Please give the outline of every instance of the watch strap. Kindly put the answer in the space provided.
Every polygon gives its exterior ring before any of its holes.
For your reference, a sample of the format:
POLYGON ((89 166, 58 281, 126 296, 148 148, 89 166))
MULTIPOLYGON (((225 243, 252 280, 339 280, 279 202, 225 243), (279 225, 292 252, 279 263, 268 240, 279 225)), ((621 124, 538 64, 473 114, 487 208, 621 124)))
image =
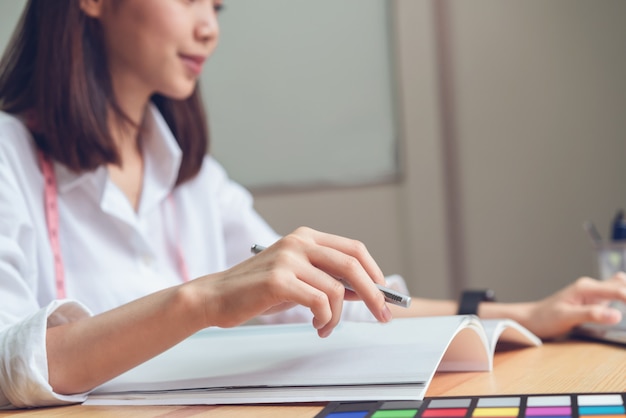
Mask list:
POLYGON ((481 302, 490 301, 495 301, 495 294, 493 290, 489 289, 483 290, 467 290, 462 293, 459 303, 459 307, 457 313, 459 315, 477 315, 478 311, 478 307, 481 302))

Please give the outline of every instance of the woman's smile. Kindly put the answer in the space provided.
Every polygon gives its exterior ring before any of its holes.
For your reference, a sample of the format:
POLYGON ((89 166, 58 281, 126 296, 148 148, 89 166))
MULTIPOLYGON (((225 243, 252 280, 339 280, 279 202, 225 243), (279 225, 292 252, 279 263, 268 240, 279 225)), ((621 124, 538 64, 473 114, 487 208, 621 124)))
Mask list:
POLYGON ((182 54, 178 54, 184 65, 194 76, 198 76, 202 71, 203 65, 206 60, 206 56, 200 55, 196 55, 182 54))

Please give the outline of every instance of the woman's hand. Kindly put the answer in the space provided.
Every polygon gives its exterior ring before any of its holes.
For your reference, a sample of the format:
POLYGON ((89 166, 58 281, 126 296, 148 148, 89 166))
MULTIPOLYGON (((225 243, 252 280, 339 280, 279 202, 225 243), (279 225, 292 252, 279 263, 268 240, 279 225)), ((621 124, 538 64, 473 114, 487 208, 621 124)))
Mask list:
MULTIPOLYGON (((525 313, 517 320, 540 337, 545 339, 563 336, 577 326, 587 322, 593 322, 608 325, 618 323, 622 318, 620 311, 609 306, 609 302, 615 300, 626 303, 626 274, 622 272, 617 274, 608 280, 601 281, 586 277, 580 278, 570 285, 542 300, 526 304, 521 309, 525 313)), ((511 315, 515 319, 519 315, 511 315)), ((511 307, 515 309, 516 304, 511 307)))
POLYGON ((258 315, 285 309, 297 304, 308 307, 314 316, 313 324, 321 337, 328 336, 339 322, 344 299, 362 299, 370 310, 379 321, 386 322, 391 319, 391 313, 375 283, 385 284, 384 275, 365 247, 361 242, 303 227, 284 237, 269 248, 224 272, 203 277, 188 283, 201 298, 199 302, 203 304, 205 324, 211 326, 231 327, 242 323, 258 315), (348 281, 356 293, 346 291, 338 278, 348 281))

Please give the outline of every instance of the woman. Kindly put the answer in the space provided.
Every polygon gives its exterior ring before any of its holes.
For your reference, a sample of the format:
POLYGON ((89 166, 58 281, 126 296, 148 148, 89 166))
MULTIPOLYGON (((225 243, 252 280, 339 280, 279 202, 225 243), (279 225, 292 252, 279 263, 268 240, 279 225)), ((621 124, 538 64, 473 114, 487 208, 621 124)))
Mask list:
MULTIPOLYGON (((272 320, 302 319, 307 312, 320 337, 328 336, 341 318, 345 299, 365 302, 351 304, 346 317, 386 322, 400 315, 454 314, 455 302, 416 300, 408 311, 388 307, 374 284, 383 284, 386 279, 362 243, 302 227, 281 239, 254 211, 249 193, 230 180, 215 160, 205 154, 208 138, 196 81, 204 63, 215 48, 219 34, 216 16, 221 0, 30 0, 0 67, 0 241, 0 347, 0 405, 19 407, 80 402, 93 387, 160 353, 203 327, 232 327, 264 313, 272 320), (257 256, 248 256, 251 244, 272 245, 257 256), (334 276, 347 280, 356 291, 347 293, 334 276)), ((482 304, 480 314, 484 316, 514 317, 544 338, 560 335, 581 322, 592 320, 608 323, 619 321, 619 313, 605 308, 601 301, 620 298, 626 301, 626 279, 620 276, 602 285, 586 278, 543 301, 521 304, 482 304)))

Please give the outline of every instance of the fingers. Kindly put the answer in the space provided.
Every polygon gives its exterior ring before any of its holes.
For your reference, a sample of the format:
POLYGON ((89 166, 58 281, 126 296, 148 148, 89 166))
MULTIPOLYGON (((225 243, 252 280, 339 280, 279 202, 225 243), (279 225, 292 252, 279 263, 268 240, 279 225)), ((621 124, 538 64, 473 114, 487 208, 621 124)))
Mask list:
POLYGON ((270 287, 270 291, 274 291, 280 300, 293 302, 309 308, 313 316, 312 324, 314 328, 318 330, 318 334, 322 337, 327 337, 338 323, 341 316, 343 297, 343 287, 336 280, 320 277, 324 273, 311 271, 305 273, 301 273, 301 276, 306 277, 307 281, 301 280, 294 275, 288 278, 275 276, 274 285, 270 287))
MULTIPOLYGON (((619 301, 626 304, 626 273, 622 272, 618 272, 608 280, 596 282, 597 288, 595 290, 599 296, 611 301, 619 301)), ((589 321, 610 325, 621 322, 623 316, 620 310, 610 306, 602 305, 596 305, 591 308, 589 321)))
POLYGON ((314 234, 314 238, 318 244, 328 248, 332 248, 344 254, 352 256, 358 261, 370 278, 376 283, 383 285, 385 284, 384 274, 368 251, 365 245, 359 241, 308 229, 302 228, 307 233, 314 234))
POLYGON ((612 299, 621 301, 626 303, 626 272, 617 272, 613 277, 606 281, 608 285, 615 289, 615 294, 612 299))
POLYGON ((609 305, 610 301, 620 301, 626 304, 626 274, 622 273, 618 273, 610 279, 601 281, 587 277, 583 277, 578 279, 561 294, 554 302, 562 306, 563 319, 573 327, 586 322, 590 322, 608 325, 612 325, 621 321, 622 315, 620 311, 609 305))
POLYGON ((622 320, 622 313, 617 309, 607 306, 601 306, 597 305, 591 310, 590 319, 588 319, 592 322, 596 322, 601 324, 612 325, 618 323, 622 320))
POLYGON ((572 321, 574 325, 590 322, 608 325, 612 325, 620 322, 622 318, 622 315, 620 311, 614 308, 608 306, 596 305, 583 305, 583 306, 576 307, 572 313, 572 321))
POLYGON ((609 279, 608 281, 613 281, 618 283, 618 285, 621 285, 626 286, 626 273, 621 271, 619 272, 618 272, 609 279))
POLYGON ((338 323, 342 313, 344 288, 338 281, 312 265, 305 259, 288 251, 279 251, 275 249, 268 249, 262 253, 243 262, 223 272, 208 275, 184 284, 192 289, 191 294, 197 295, 201 302, 204 327, 211 326, 230 327, 238 325, 261 314, 280 311, 298 304, 309 308, 313 316, 313 326, 318 330, 318 334, 323 337, 327 336, 338 323))
POLYGON ((602 281, 589 278, 586 277, 580 278, 572 285, 572 290, 587 303, 609 302, 614 300, 621 301, 626 303, 626 274, 622 273, 618 273, 610 279, 602 281))
POLYGON ((342 284, 338 280, 312 265, 311 263, 298 261, 298 266, 293 270, 294 277, 288 298, 293 298, 293 300, 301 305, 306 306, 310 309, 313 315, 313 325, 318 331, 319 337, 325 337, 331 334, 332 330, 336 327, 340 320, 343 307, 343 303, 345 290, 342 284))
POLYGON ((391 319, 391 313, 386 305, 383 294, 376 288, 375 283, 385 284, 384 275, 363 244, 357 241, 334 235, 322 233, 308 228, 300 228, 286 236, 254 257, 254 262, 257 266, 261 263, 266 265, 259 270, 270 274, 265 278, 271 285, 270 290, 280 303, 294 302, 309 308, 314 315, 313 324, 320 336, 326 336, 330 334, 340 319, 346 291, 340 279, 350 283, 356 295, 350 292, 348 298, 360 297, 379 321, 386 322, 391 319))
POLYGON ((322 338, 328 336, 340 321, 344 298, 345 290, 341 282, 315 266, 310 261, 305 251, 311 246, 291 236, 287 236, 278 242, 236 268, 244 267, 248 264, 255 267, 247 267, 244 274, 250 278, 247 287, 246 292, 254 291, 259 293, 256 299, 266 301, 262 312, 275 311, 271 308, 290 306, 293 303, 308 307, 313 315, 312 324, 322 338), (252 289, 252 280, 258 274, 259 287, 252 289))
POLYGON ((210 325, 233 326, 260 314, 286 309, 296 303, 309 308, 313 316, 313 324, 321 337, 329 336, 340 320, 346 292, 342 281, 349 283, 355 292, 349 292, 348 298, 360 297, 379 321, 388 322, 392 316, 383 296, 374 283, 385 283, 382 272, 362 243, 342 237, 323 233, 307 228, 300 228, 256 255, 222 273, 206 276, 206 280, 191 285, 205 286, 205 305, 204 322, 210 325))
POLYGON ((608 280, 598 280, 587 277, 582 277, 563 289, 537 303, 531 304, 532 309, 527 313, 526 326, 542 338, 550 338, 567 333, 573 328, 584 323, 591 322, 601 324, 610 325, 620 322, 622 318, 622 314, 619 309, 611 306, 610 302, 615 301, 626 303, 626 274, 620 272, 608 280))
POLYGON ((307 254, 311 263, 318 268, 326 272, 332 277, 343 287, 340 281, 345 281, 358 296, 358 298, 362 299, 370 311, 375 315, 378 320, 385 322, 388 320, 384 311, 386 307, 384 296, 375 285, 373 280, 358 259, 352 256, 328 247, 316 247, 307 254))
POLYGON ((384 297, 374 283, 385 284, 384 275, 367 250, 361 242, 305 228, 300 228, 292 235, 284 238, 287 245, 304 249, 305 255, 311 264, 335 278, 346 281, 364 302, 370 310, 379 321, 386 322, 391 319, 391 313, 386 305, 384 297))

